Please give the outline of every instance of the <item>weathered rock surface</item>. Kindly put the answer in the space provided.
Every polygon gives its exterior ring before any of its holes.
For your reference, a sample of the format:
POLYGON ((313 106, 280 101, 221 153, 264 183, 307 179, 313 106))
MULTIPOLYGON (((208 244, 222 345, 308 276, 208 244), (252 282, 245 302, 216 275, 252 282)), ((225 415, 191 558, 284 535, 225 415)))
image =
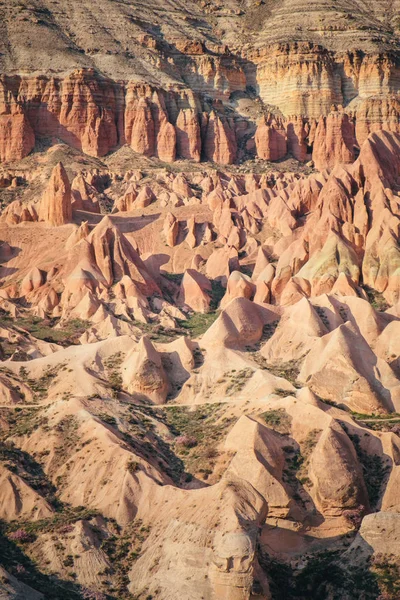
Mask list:
POLYGON ((51 177, 40 203, 39 218, 49 224, 55 226, 63 225, 72 221, 71 186, 66 171, 60 162, 53 170, 51 177))
POLYGON ((33 598, 80 593, 84 598, 137 597, 171 600, 304 598, 397 598, 399 489, 400 334, 400 167, 398 47, 398 2, 310 2, 288 0, 280 3, 192 2, 177 4, 71 0, 67 4, 38 0, 32 6, 0 2, 0 480, 1 558, 0 596, 33 598))

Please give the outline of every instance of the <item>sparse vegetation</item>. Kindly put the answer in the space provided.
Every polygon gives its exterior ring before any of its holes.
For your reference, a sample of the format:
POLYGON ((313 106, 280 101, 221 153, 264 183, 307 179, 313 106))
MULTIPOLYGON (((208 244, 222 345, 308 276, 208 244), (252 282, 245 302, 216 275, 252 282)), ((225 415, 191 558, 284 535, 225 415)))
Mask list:
POLYGON ((400 597, 400 563, 397 556, 384 554, 378 554, 371 558, 371 570, 376 580, 380 593, 379 600, 398 600, 400 597))
POLYGON ((180 327, 184 330, 186 334, 189 334, 191 338, 196 338, 200 336, 205 333, 218 317, 218 312, 210 312, 205 314, 201 313, 195 313, 186 320, 177 320, 180 327))
MULTIPOLYGON (((47 395, 49 389, 51 385, 62 370, 66 368, 66 364, 60 364, 52 368, 49 367, 40 377, 35 379, 31 378, 27 378, 26 381, 29 386, 35 394, 35 399, 38 400, 44 395, 47 395)), ((21 369, 24 367, 21 367, 20 372, 21 376, 21 369)))
POLYGON ((127 466, 128 471, 132 474, 133 474, 140 470, 140 463, 136 462, 138 461, 130 460, 127 466))
POLYGON ((121 532, 118 526, 115 534, 108 537, 102 541, 101 548, 106 554, 110 560, 112 567, 111 576, 113 573, 115 582, 112 589, 114 598, 128 598, 130 597, 127 591, 127 586, 129 582, 128 576, 128 572, 131 567, 133 562, 138 559, 141 553, 143 545, 147 539, 151 530, 149 526, 145 526, 141 520, 137 519, 131 523, 121 532))
POLYGON ((40 590, 47 600, 74 600, 81 600, 80 588, 75 583, 63 580, 58 577, 54 574, 50 576, 40 572, 35 562, 27 555, 25 546, 20 544, 6 536, 4 532, 4 525, 2 525, 0 532, 0 563, 7 571, 16 576, 19 580, 37 590, 40 590))
MULTIPOLYGON (((340 561, 340 550, 337 551, 322 551, 298 560, 298 565, 282 562, 262 553, 259 558, 260 564, 269 577, 273 600, 304 600, 308 599, 319 600, 325 600, 329 597, 333 600, 353 599, 374 600, 383 600, 380 595, 380 588, 376 574, 367 565, 360 567, 353 566, 348 569, 340 561)), ((387 599, 394 600, 394 596, 387 599)))
POLYGON ((183 278, 183 273, 174 273, 163 271, 162 274, 165 278, 179 286, 180 286, 183 278))
MULTIPOLYGON (((113 397, 116 398, 118 397, 118 393, 122 390, 122 385, 123 381, 120 373, 118 370, 122 362, 123 358, 121 352, 118 352, 108 358, 109 359, 104 360, 104 366, 107 371, 108 382, 111 388, 113 397)), ((104 421, 107 420, 102 417, 104 421)))
POLYGON ((291 361, 276 367, 268 365, 267 370, 277 377, 283 378, 290 382, 293 386, 297 388, 301 387, 301 385, 297 383, 297 378, 299 374, 300 370, 299 363, 295 361, 291 361))
POLYGON ((300 367, 301 361, 291 361, 278 365, 271 365, 262 355, 258 350, 253 350, 251 353, 252 357, 256 364, 258 368, 266 370, 277 377, 283 378, 290 382, 295 388, 300 388, 301 386, 297 381, 298 376, 300 371, 300 367))
POLYGON ((57 508, 59 504, 56 498, 56 488, 50 481, 44 472, 42 467, 31 455, 15 446, 12 442, 0 441, 0 460, 9 471, 19 476, 32 488, 40 493, 53 507, 57 508))
POLYGON ((221 407, 217 405, 206 404, 198 407, 194 410, 190 410, 185 407, 171 407, 166 409, 166 422, 175 436, 174 448, 178 456, 183 462, 186 473, 180 476, 185 480, 195 475, 207 480, 213 472, 218 454, 217 446, 235 420, 228 418, 224 420, 218 419, 221 407), (179 443, 183 439, 189 443, 179 443))
POLYGON ((245 386, 247 382, 254 374, 254 370, 250 368, 246 368, 238 371, 232 370, 225 374, 225 376, 230 382, 227 386, 225 392, 227 396, 232 396, 240 393, 245 386))
POLYGON ((322 307, 318 306, 314 306, 314 308, 320 318, 322 322, 328 330, 328 332, 330 328, 329 321, 328 317, 326 316, 325 309, 322 307))
POLYGON ((117 424, 115 417, 106 413, 102 413, 104 412, 98 414, 99 418, 104 422, 112 426, 116 426, 117 424))
POLYGON ((220 303, 226 292, 226 290, 223 286, 221 282, 217 280, 212 280, 211 283, 212 288, 210 296, 211 296, 210 307, 210 311, 215 311, 219 308, 220 303))
POLYGON ((98 515, 98 511, 81 506, 79 507, 72 507, 59 502, 57 506, 57 510, 54 515, 48 518, 35 521, 18 522, 14 522, 7 524, 3 523, 1 529, 10 539, 14 539, 13 537, 15 532, 21 529, 29 535, 34 537, 40 533, 54 532, 61 531, 67 526, 71 525, 81 520, 89 520, 98 515))
POLYGON ((13 326, 23 329, 29 333, 34 337, 41 340, 66 346, 78 344, 81 336, 91 324, 89 322, 78 319, 72 319, 60 327, 59 323, 59 319, 50 319, 46 320, 32 315, 21 317, 14 319, 7 315, 1 317, 7 322, 11 322, 13 326))
POLYGON ((363 288, 367 295, 369 301, 371 305, 375 310, 379 312, 383 312, 387 310, 390 306, 383 296, 383 294, 372 288, 364 284, 363 288))
POLYGON ((267 426, 281 434, 286 435, 290 434, 291 426, 291 418, 289 414, 282 408, 278 409, 273 409, 261 414, 260 416, 265 422, 267 426))
POLYGON ((371 507, 371 508, 375 508, 381 496, 383 483, 385 482, 391 469, 390 464, 385 463, 381 456, 377 454, 370 454, 366 452, 362 446, 360 435, 350 432, 346 424, 342 422, 341 424, 343 428, 352 442, 356 451, 358 458, 363 470, 363 474, 371 507))

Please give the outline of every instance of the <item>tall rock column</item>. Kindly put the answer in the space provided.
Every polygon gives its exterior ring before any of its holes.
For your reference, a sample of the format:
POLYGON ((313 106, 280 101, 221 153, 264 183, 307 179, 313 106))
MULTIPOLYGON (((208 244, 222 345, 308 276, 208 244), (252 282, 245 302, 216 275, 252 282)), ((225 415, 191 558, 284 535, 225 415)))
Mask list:
POLYGON ((30 153, 35 144, 35 135, 21 106, 16 103, 11 93, 7 91, 0 80, 0 162, 7 162, 22 159, 30 153))
POLYGON ((315 133, 312 158, 317 169, 321 170, 333 168, 336 164, 353 162, 354 158, 354 151, 355 139, 354 124, 346 113, 339 111, 333 111, 326 117, 320 117, 315 133))
POLYGON ((155 126, 150 106, 148 102, 147 98, 141 97, 136 102, 136 106, 126 111, 125 118, 125 132, 127 141, 133 150, 148 157, 154 156, 155 152, 155 126))
POLYGON ((269 114, 268 117, 263 117, 259 123, 256 131, 255 140, 257 151, 257 156, 262 159, 266 160, 275 161, 284 157, 287 152, 287 138, 285 128, 281 120, 269 114))
POLYGON ((199 121, 196 112, 192 109, 181 109, 176 122, 176 131, 177 153, 180 158, 197 161, 200 162, 201 154, 201 138, 199 121))
POLYGON ((176 155, 176 134, 175 127, 169 122, 168 115, 163 99, 159 94, 155 93, 153 94, 152 111, 155 128, 155 152, 157 157, 164 162, 174 162, 176 155))
POLYGON ((67 174, 64 167, 60 161, 54 168, 50 180, 42 198, 40 204, 39 216, 40 220, 44 221, 54 226, 63 225, 72 221, 71 188, 67 174))
POLYGON ((292 153, 293 157, 302 162, 306 159, 307 151, 307 146, 306 142, 307 134, 307 127, 305 125, 303 117, 294 115, 296 116, 289 117, 285 123, 287 136, 287 143, 288 151, 292 153))
POLYGON ((235 163, 237 151, 237 145, 235 132, 231 123, 226 118, 218 116, 213 110, 209 116, 205 116, 204 133, 204 142, 203 147, 205 156, 207 160, 220 164, 230 164, 235 163))

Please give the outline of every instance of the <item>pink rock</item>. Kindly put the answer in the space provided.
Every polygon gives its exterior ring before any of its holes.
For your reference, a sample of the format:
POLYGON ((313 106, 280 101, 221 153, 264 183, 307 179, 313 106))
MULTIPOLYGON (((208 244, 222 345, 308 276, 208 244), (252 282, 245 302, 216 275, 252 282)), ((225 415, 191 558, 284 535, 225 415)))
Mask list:
POLYGON ((205 129, 205 133, 203 147, 206 160, 224 165, 234 163, 236 159, 237 147, 235 133, 233 127, 225 117, 218 116, 216 112, 212 111, 209 115, 205 129))
POLYGON ((282 121, 280 119, 276 119, 273 115, 268 115, 268 117, 263 117, 259 123, 256 131, 255 140, 257 151, 257 156, 264 160, 274 161, 279 160, 285 156, 287 152, 287 148, 286 131, 282 121))
POLYGON ((29 154, 35 146, 35 136, 28 120, 22 109, 18 105, 14 104, 5 109, 3 114, 0 102, 0 162, 8 162, 20 160, 29 154))
POLYGON ((135 208, 144 208, 150 205, 155 199, 154 193, 153 192, 150 187, 146 185, 140 191, 135 201, 135 208))
MULTIPOLYGON (((150 157, 155 154, 155 126, 150 106, 146 98, 140 98, 137 104, 136 109, 133 114, 133 125, 131 125, 131 134, 126 136, 133 150, 139 153, 150 157)), ((126 127, 129 127, 129 121, 126 121, 126 127)))
POLYGON ((177 244, 177 238, 179 231, 179 224, 176 218, 173 214, 169 212, 166 216, 164 222, 163 228, 163 232, 165 236, 166 242, 168 246, 173 247, 177 244))
POLYGON ((205 313, 209 311, 210 303, 210 296, 208 292, 211 292, 211 285, 209 279, 192 268, 185 271, 185 272, 181 285, 178 298, 178 302, 180 306, 186 305, 194 311, 196 312, 205 313))
POLYGON ((225 308, 234 298, 244 298, 251 299, 254 295, 256 288, 249 277, 239 271, 233 271, 230 275, 227 282, 227 289, 225 294, 221 301, 221 308, 225 308))
POLYGON ((354 148, 355 142, 354 125, 347 114, 339 111, 335 111, 330 113, 327 117, 321 117, 316 130, 315 135, 312 158, 317 169, 322 170, 326 168, 333 168, 336 164, 353 162, 354 158, 354 148))
POLYGON ((71 189, 67 174, 61 162, 53 169, 49 183, 41 200, 39 213, 40 219, 52 225, 57 226, 72 222, 71 189))
POLYGON ((196 112, 192 109, 181 109, 178 115, 175 127, 176 133, 177 155, 181 158, 200 162, 201 152, 201 138, 199 121, 196 112))

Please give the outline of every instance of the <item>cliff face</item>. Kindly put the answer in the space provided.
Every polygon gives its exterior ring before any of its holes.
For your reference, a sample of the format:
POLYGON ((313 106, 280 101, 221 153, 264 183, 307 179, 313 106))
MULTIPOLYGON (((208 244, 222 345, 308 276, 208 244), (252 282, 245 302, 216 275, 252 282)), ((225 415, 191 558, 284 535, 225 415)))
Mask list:
POLYGON ((328 113, 332 104, 346 105, 356 97, 363 99, 373 95, 398 93, 400 69, 394 56, 375 54, 366 56, 359 52, 349 52, 337 53, 328 51, 326 47, 308 42, 282 44, 250 52, 247 59, 256 67, 255 83, 258 87, 260 98, 267 104, 278 107, 285 114, 307 115, 313 119, 328 113))
POLYGON ((357 111, 356 134, 358 142, 361 146, 370 133, 384 129, 388 131, 396 132, 400 132, 400 98, 393 94, 386 96, 377 96, 364 99, 360 104, 357 111))
POLYGON ((6 162, 20 159, 30 153, 35 144, 34 134, 26 115, 21 107, 15 100, 11 92, 4 83, 0 81, 0 162, 6 162))
MULTIPOLYGON (((398 95, 400 86, 399 43, 394 1, 389 12, 378 3, 364 2, 362 7, 348 7, 345 2, 311 1, 304 11, 304 2, 287 0, 277 5, 244 6, 235 0, 209 5, 189 1, 184 8, 171 1, 161 9, 156 2, 144 9, 133 3, 123 7, 110 0, 100 0, 99 9, 109 16, 109 27, 101 28, 88 0, 71 0, 68 12, 51 0, 43 8, 39 0, 32 9, 11 4, 0 7, 4 38, 0 43, 1 98, 0 103, 0 162, 18 160, 31 152, 38 138, 58 139, 91 156, 101 157, 125 144, 140 154, 167 162, 180 158, 197 161, 201 159, 226 164, 251 157, 255 151, 260 159, 279 160, 289 151, 298 161, 316 156, 319 168, 330 167, 343 157, 336 145, 349 146, 348 139, 337 140, 322 153, 313 150, 313 122, 327 116, 334 107, 344 107, 355 127, 355 145, 361 145, 370 132, 382 129, 398 132, 399 114, 398 95), (273 125, 263 130, 256 125, 272 112, 273 125), (249 110, 242 111, 240 101, 248 102, 249 110)), ((329 140, 321 142, 321 126, 316 145, 330 146, 329 140)))
MULTIPOLYGON (((174 161, 176 157, 199 161, 200 157, 220 164, 231 164, 237 160, 237 145, 243 123, 247 129, 254 127, 254 119, 231 111, 228 118, 223 102, 216 100, 212 108, 205 98, 189 89, 167 90, 143 84, 118 82, 103 77, 92 70, 78 70, 63 78, 43 76, 31 77, 1 77, 2 97, 0 120, 0 161, 5 162, 19 160, 31 152, 37 138, 58 139, 91 156, 102 157, 126 143, 136 152, 168 162, 174 161)), ((258 157, 267 160, 280 160, 288 151, 299 160, 305 160, 315 138, 307 138, 314 121, 327 116, 333 106, 350 103, 346 119, 355 123, 355 144, 362 144, 370 132, 380 130, 399 131, 399 101, 395 92, 395 72, 385 73, 389 63, 373 63, 377 82, 368 86, 373 96, 367 96, 363 82, 368 69, 359 65, 348 80, 339 75, 339 64, 326 55, 320 61, 321 53, 303 55, 287 53, 281 54, 276 50, 275 56, 259 63, 257 73, 260 96, 279 113, 291 115, 283 119, 278 116, 263 117, 258 125, 255 144, 258 157), (390 93, 382 94, 385 79, 390 93), (358 82, 358 89, 350 82, 358 82)), ((337 154, 329 139, 321 141, 322 124, 316 139, 318 146, 328 146, 324 152, 334 158, 317 157, 318 168, 330 167, 343 158, 341 153, 337 154)), ((350 148, 349 136, 353 135, 340 126, 335 134, 336 143, 350 148)), ((350 59, 340 64, 349 71, 350 59)), ((243 85, 242 94, 248 89, 243 85)))
POLYGON ((36 135, 57 138, 91 156, 103 156, 118 145, 119 137, 119 118, 123 97, 120 93, 120 87, 110 80, 98 76, 91 70, 77 70, 62 79, 43 76, 30 78, 12 78, 12 85, 18 85, 17 100, 25 109, 25 113, 36 135))
POLYGON ((0 0, 0 542, 11 551, 1 553, 0 588, 14 598, 45 599, 272 600, 276 598, 359 598, 397 600, 400 587, 400 422, 400 141, 399 0, 66 0, 0 0))

